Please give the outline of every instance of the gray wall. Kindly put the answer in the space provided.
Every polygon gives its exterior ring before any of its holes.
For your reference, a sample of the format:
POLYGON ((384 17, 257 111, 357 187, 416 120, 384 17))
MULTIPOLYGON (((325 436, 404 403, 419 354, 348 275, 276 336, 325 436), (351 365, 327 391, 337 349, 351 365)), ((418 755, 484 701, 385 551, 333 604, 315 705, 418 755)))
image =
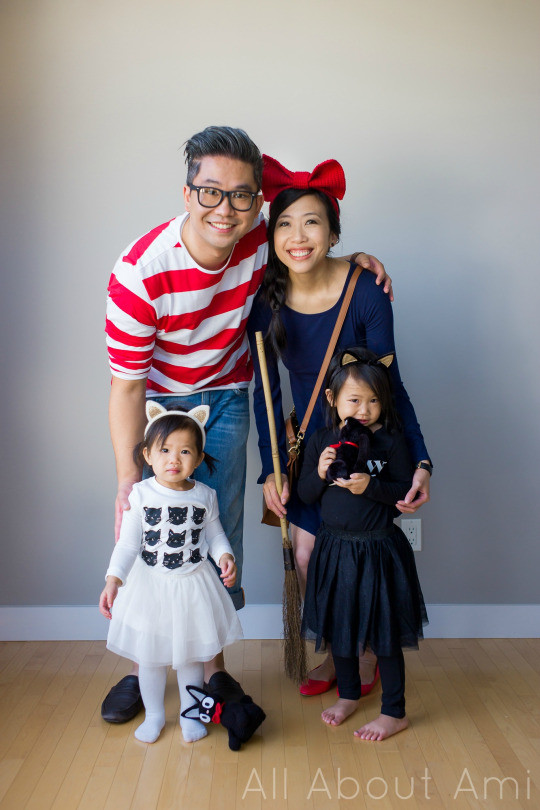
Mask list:
MULTIPOLYGON (((264 150, 294 169, 305 169, 332 155, 344 163, 349 189, 343 205, 343 252, 362 248, 382 258, 396 281, 396 331, 402 372, 436 464, 432 502, 421 511, 425 550, 417 557, 427 602, 514 603, 539 602, 540 549, 536 530, 539 383, 538 366, 538 162, 540 5, 534 0, 371 0, 292 0, 216 2, 95 2, 4 0, 0 6, 2 93, 2 282, 3 564, 0 571, 0 600, 5 605, 93 604, 97 599, 110 549, 115 482, 106 416, 109 379, 103 336, 105 289, 113 262, 125 245, 144 231, 182 211, 181 190, 184 174, 180 145, 190 134, 213 122, 243 126, 264 150)), ((251 602, 279 602, 282 578, 278 536, 259 524, 260 490, 250 483, 247 500, 245 582, 251 602)), ((254 434, 248 447, 251 480, 259 473, 254 434)))

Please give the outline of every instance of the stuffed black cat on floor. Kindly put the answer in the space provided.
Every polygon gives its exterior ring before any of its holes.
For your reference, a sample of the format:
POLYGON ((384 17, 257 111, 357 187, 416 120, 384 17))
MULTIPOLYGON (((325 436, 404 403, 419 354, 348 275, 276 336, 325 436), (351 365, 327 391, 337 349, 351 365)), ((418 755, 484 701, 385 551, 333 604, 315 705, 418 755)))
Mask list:
POLYGON ((327 469, 326 476, 327 481, 333 482, 340 478, 349 479, 351 474, 367 472, 366 462, 368 461, 372 434, 371 430, 353 417, 348 417, 345 424, 340 431, 338 443, 331 446, 336 448, 336 458, 327 469))
POLYGON ((212 676, 204 689, 193 686, 186 686, 189 692, 195 701, 194 705, 181 712, 182 716, 199 720, 206 723, 212 722, 221 724, 228 729, 230 750, 236 751, 240 749, 241 744, 247 742, 264 720, 266 716, 262 708, 255 704, 250 696, 245 694, 240 684, 228 672, 218 671, 212 676))

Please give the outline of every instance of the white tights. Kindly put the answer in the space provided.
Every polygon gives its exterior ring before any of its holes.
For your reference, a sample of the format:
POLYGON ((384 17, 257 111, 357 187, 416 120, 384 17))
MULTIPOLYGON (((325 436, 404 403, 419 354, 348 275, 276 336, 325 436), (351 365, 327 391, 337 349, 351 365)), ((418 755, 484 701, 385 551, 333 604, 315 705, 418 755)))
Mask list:
MULTIPOLYGON (((157 740, 165 724, 164 696, 168 667, 149 667, 139 666, 139 684, 143 702, 145 707, 145 721, 135 730, 135 737, 143 742, 152 743, 157 740)), ((177 677, 182 709, 186 709, 193 701, 187 690, 187 685, 202 687, 204 679, 204 670, 203 663, 198 662, 185 665, 182 669, 177 671, 177 677)), ((180 717, 180 723, 185 742, 193 742, 206 736, 207 731, 202 721, 180 717)))

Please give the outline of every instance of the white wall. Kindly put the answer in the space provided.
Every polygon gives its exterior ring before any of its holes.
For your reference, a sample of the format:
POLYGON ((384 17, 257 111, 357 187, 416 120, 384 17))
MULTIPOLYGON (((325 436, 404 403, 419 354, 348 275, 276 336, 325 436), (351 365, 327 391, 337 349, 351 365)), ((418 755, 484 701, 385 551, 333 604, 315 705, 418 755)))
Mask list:
MULTIPOLYGON (((432 502, 421 511, 425 550, 416 558, 428 603, 537 603, 540 550, 536 528, 539 382, 538 275, 539 101, 538 60, 540 5, 534 0, 364 0, 184 1, 6 0, 0 5, 2 97, 2 282, 3 565, 0 571, 1 605, 82 605, 96 602, 111 545, 114 474, 106 418, 109 379, 103 336, 105 288, 115 258, 130 240, 182 210, 181 189, 184 177, 181 143, 208 123, 243 126, 263 149, 294 169, 308 169, 327 157, 337 157, 345 167, 349 189, 343 205, 343 252, 362 248, 382 258, 395 280, 395 320, 401 369, 436 464, 432 502)), ((245 586, 251 602, 278 603, 282 582, 279 535, 258 525, 260 491, 251 483, 247 498, 245 586)), ((258 475, 256 439, 250 436, 250 479, 258 475)))

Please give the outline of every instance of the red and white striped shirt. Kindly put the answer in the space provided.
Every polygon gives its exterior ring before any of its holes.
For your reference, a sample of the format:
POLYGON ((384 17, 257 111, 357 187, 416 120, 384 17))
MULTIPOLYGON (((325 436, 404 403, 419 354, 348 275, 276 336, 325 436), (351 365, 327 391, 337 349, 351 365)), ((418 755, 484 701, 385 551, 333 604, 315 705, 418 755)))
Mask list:
POLYGON ((181 231, 189 214, 185 214, 159 226, 129 246, 116 263, 108 287, 106 331, 111 372, 114 376, 128 380, 148 378, 147 391, 156 394, 186 394, 211 388, 246 387, 252 376, 252 367, 246 334, 246 325, 254 297, 262 281, 267 259, 267 242, 266 225, 262 215, 258 216, 252 228, 235 246, 225 266, 216 271, 209 271, 197 265, 181 242, 181 231))

